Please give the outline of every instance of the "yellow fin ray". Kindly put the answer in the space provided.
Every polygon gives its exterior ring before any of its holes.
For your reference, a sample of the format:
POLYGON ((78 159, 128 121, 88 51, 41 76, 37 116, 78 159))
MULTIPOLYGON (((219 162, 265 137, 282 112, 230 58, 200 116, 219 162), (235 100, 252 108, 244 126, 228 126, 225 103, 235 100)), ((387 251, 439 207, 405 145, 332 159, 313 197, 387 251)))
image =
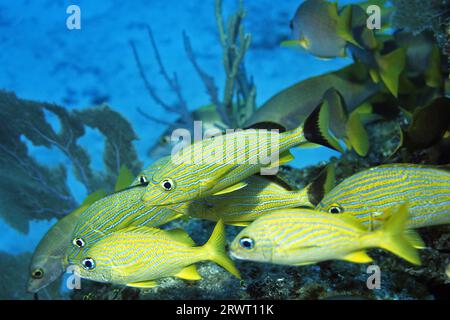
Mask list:
POLYGON ((228 187, 217 192, 212 195, 220 195, 233 192, 237 190, 241 189, 247 186, 247 183, 245 182, 240 182, 236 184, 228 187))
POLYGON ((186 231, 180 228, 176 228, 176 229, 167 230, 165 231, 168 236, 174 240, 180 242, 187 244, 191 246, 196 246, 196 245, 194 241, 189 235, 186 231))
POLYGON ((356 263, 368 263, 373 261, 373 260, 370 256, 369 257, 365 251, 357 251, 346 255, 346 256, 343 257, 343 261, 344 260, 356 263))
POLYGON ((176 277, 187 280, 201 280, 202 278, 200 274, 198 272, 195 265, 191 265, 187 267, 186 267, 183 269, 178 273, 174 275, 176 277))
POLYGON ((153 288, 159 285, 158 284, 156 281, 150 280, 151 281, 146 281, 130 283, 126 284, 126 285, 130 287, 143 288, 153 288))

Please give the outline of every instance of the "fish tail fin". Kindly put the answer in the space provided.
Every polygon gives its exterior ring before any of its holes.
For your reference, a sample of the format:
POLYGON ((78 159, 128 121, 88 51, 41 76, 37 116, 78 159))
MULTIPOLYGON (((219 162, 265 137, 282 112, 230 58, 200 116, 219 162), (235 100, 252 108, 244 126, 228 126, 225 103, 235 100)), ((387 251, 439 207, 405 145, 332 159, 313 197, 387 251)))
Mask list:
POLYGON ((343 150, 335 136, 331 134, 330 129, 330 109, 329 105, 327 101, 323 101, 306 119, 303 125, 303 134, 307 141, 325 146, 343 153, 343 150))
MULTIPOLYGON (((423 247, 423 243, 421 240, 419 235, 412 230, 405 230, 406 225, 409 215, 407 202, 398 207, 397 212, 393 212, 390 217, 381 228, 381 242, 380 247, 381 247, 416 265, 420 265, 421 261, 417 251, 418 243, 421 243, 420 247, 423 247)), ((394 210, 392 207, 390 210, 394 210)))
POLYGON ((225 227, 223 221, 219 220, 216 225, 209 240, 207 242, 203 247, 207 254, 208 260, 212 261, 216 263, 225 269, 238 278, 241 279, 240 273, 235 266, 234 262, 230 259, 225 249, 226 241, 225 231, 225 227))
POLYGON ((370 143, 369 142, 369 137, 367 132, 364 126, 362 121, 361 116, 358 112, 352 112, 349 117, 347 121, 346 128, 346 137, 348 140, 349 144, 355 151, 359 156, 366 156, 369 150, 370 143))
POLYGON ((305 187, 305 189, 300 191, 302 194, 306 192, 307 197, 309 202, 315 207, 316 207, 327 193, 334 187, 335 183, 335 168, 334 163, 329 163, 326 167, 319 175, 315 180, 305 187))

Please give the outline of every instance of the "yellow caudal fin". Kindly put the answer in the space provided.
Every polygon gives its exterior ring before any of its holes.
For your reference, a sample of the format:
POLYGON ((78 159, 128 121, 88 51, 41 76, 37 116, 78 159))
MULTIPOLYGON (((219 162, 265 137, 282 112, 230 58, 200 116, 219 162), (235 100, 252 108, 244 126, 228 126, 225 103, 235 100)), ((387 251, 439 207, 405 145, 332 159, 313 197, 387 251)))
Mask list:
MULTIPOLYGON (((420 265, 421 261, 416 248, 419 242, 420 237, 417 234, 412 237, 413 231, 411 230, 405 231, 406 224, 409 217, 407 202, 398 207, 397 211, 391 213, 389 218, 380 230, 380 247, 381 247, 416 265, 420 265)), ((392 207, 389 211, 394 210, 392 207)))
POLYGON ((426 246, 424 242, 420 236, 416 231, 412 229, 407 229, 409 230, 405 230, 405 237, 412 246, 417 249, 422 249, 426 248, 426 246))
POLYGON ((343 150, 338 141, 336 137, 331 133, 330 128, 330 109, 328 101, 323 101, 323 103, 316 108, 308 117, 305 121, 303 127, 304 136, 308 142, 315 143, 325 146, 343 153, 343 150))
POLYGON ((223 221, 219 220, 215 227, 211 236, 207 243, 203 247, 207 255, 208 260, 212 261, 216 263, 228 271, 235 276, 240 279, 241 277, 239 272, 235 266, 233 261, 229 257, 226 252, 225 248, 226 242, 225 229, 223 221))

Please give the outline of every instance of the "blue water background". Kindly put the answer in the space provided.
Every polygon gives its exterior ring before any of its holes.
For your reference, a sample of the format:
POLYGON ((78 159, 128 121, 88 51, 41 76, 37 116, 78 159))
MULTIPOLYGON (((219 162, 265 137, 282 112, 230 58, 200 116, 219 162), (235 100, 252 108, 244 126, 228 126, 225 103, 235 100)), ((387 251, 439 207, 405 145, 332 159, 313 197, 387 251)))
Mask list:
MULTIPOLYGON (((128 41, 135 41, 149 78, 161 97, 173 102, 175 97, 159 73, 146 32, 146 24, 150 25, 153 30, 162 58, 169 73, 177 72, 182 88, 182 92, 191 109, 207 104, 209 100, 201 81, 186 58, 181 35, 183 30, 188 33, 199 62, 215 79, 219 89, 223 89, 224 77, 221 48, 218 40, 213 0, 137 0, 129 1, 107 0, 57 1, 29 0, 2 1, 0 3, 0 88, 15 92, 21 98, 37 100, 59 104, 69 109, 90 107, 99 101, 107 101, 110 106, 129 120, 140 138, 135 144, 140 158, 147 165, 154 161, 145 154, 149 147, 165 129, 164 125, 150 122, 142 118, 135 110, 139 107, 166 120, 176 119, 176 115, 168 114, 151 100, 138 73, 128 41), (81 7, 81 30, 67 30, 66 25, 66 9, 71 3, 81 7)), ((245 59, 248 73, 253 76, 257 89, 257 102, 259 106, 278 91, 303 79, 341 68, 352 61, 347 57, 326 61, 318 59, 304 52, 279 46, 280 37, 287 37, 289 33, 289 21, 301 1, 291 0, 276 1, 269 0, 246 0, 246 31, 253 34, 253 44, 245 59)), ((0 220, 0 250, 16 254, 33 250, 47 230, 56 220, 47 221, 31 221, 29 234, 23 236, 0 220)), ((103 170, 103 141, 101 135, 94 130, 89 130, 79 143, 88 147, 94 169, 103 170)), ((337 153, 324 148, 294 150, 295 160, 292 165, 299 167, 314 164, 328 159, 337 153)), ((26 141, 32 156, 42 163, 52 165, 63 163, 70 167, 70 162, 55 150, 35 147, 26 141)), ((69 186, 76 197, 80 202, 87 193, 69 169, 69 186)), ((236 8, 237 1, 225 0, 224 10, 227 15, 236 8)), ((57 128, 59 122, 49 114, 47 119, 57 128)), ((339 1, 340 5, 359 1, 339 1)))

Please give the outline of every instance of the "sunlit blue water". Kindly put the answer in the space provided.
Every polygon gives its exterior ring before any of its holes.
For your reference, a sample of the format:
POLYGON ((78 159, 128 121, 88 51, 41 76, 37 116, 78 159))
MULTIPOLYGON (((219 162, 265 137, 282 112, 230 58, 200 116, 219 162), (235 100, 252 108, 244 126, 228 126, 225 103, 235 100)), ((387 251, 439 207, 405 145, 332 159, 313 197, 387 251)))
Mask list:
MULTIPOLYGON (((201 0, 135 0, 131 1, 105 0, 60 1, 54 0, 38 1, 17 0, 0 2, 0 88, 15 92, 19 97, 56 103, 70 109, 87 107, 103 100, 130 121, 140 139, 135 144, 140 158, 147 166, 152 160, 146 154, 148 148, 165 129, 164 125, 152 123, 140 117, 135 108, 139 107, 167 120, 175 119, 176 115, 166 113, 150 99, 139 76, 128 42, 134 39, 143 59, 147 74, 160 95, 165 99, 173 102, 174 96, 161 77, 154 60, 146 33, 145 24, 151 25, 167 70, 178 74, 183 94, 191 110, 209 102, 202 83, 185 56, 181 35, 183 30, 189 34, 200 64, 215 78, 220 90, 224 81, 221 48, 218 41, 214 15, 214 2, 201 0), (77 4, 81 7, 82 29, 69 31, 66 26, 66 7, 71 4, 77 4)), ((247 12, 246 30, 254 35, 253 45, 246 59, 247 72, 252 75, 257 87, 257 104, 261 104, 281 89, 306 78, 343 67, 351 61, 347 58, 324 61, 302 52, 279 47, 278 36, 286 37, 289 33, 289 21, 300 2, 293 0, 275 1, 267 0, 245 0, 247 12)), ((56 220, 31 222, 29 235, 21 234, 0 222, 0 250, 17 253, 33 250, 44 233, 56 220)), ((94 130, 88 130, 86 135, 79 141, 81 145, 88 146, 94 169, 102 170, 103 141, 100 134, 94 130)), ((293 165, 300 167, 328 159, 337 153, 323 148, 293 151, 296 159, 293 165)), ((59 162, 69 166, 69 161, 57 151, 34 147, 31 143, 27 143, 30 152, 40 163, 54 165, 59 162)), ((80 202, 87 193, 69 169, 69 188, 80 202)), ((235 1, 224 1, 226 14, 235 8, 235 1)), ((48 120, 57 128, 59 122, 49 116, 48 120)), ((344 4, 357 1, 338 1, 344 4)))

